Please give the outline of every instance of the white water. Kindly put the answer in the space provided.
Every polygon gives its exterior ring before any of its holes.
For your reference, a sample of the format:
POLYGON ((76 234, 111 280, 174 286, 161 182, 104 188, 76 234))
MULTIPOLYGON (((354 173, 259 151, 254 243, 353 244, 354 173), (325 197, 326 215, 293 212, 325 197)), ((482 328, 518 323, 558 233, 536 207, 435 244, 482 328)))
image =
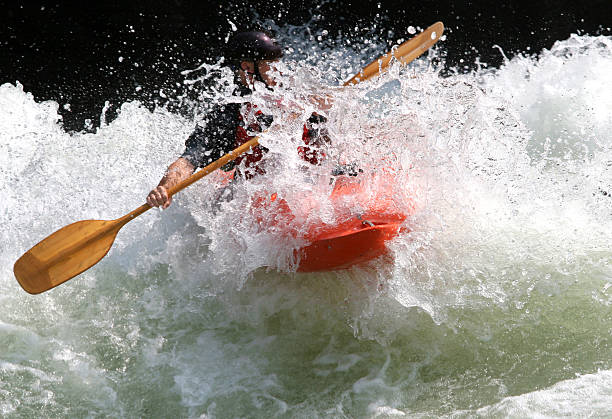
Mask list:
MULTIPOLYGON (((612 235, 612 39, 605 37, 574 36, 533 58, 515 58, 499 70, 442 78, 425 60, 405 72, 395 68, 380 80, 347 90, 322 86, 338 84, 340 62, 358 62, 348 50, 321 51, 332 65, 316 70, 308 65, 317 58, 295 52, 299 62, 287 61, 285 87, 274 94, 285 106, 266 109, 277 116, 274 128, 263 139, 273 171, 267 176, 237 187, 234 198, 215 213, 208 202, 218 193, 214 183, 204 180, 179 195, 168 211, 148 211, 122 229, 109 255, 93 269, 44 295, 28 296, 15 281, 10 267, 24 251, 54 230, 79 219, 114 219, 137 207, 180 152, 194 122, 160 109, 152 113, 135 103, 125 103, 118 118, 92 134, 67 134, 62 130, 55 103, 38 103, 18 85, 0 86, 0 236, 0 411, 3 416, 359 417, 432 416, 610 416, 611 333, 612 235), (368 172, 382 161, 397 171, 398 205, 414 203, 417 209, 406 223, 412 231, 389 243, 393 257, 340 273, 299 275, 279 272, 274 268, 291 269, 292 242, 277 231, 262 231, 246 216, 253 193, 274 189, 299 213, 300 195, 314 194, 320 202, 319 211, 301 213, 305 225, 328 218, 329 170, 335 162, 358 161, 368 172), (333 95, 335 105, 328 113, 334 145, 329 151, 331 161, 319 169, 302 165, 295 154, 302 122, 315 108, 306 96, 307 92, 333 95), (288 121, 286 108, 303 108, 296 120, 288 121)), ((272 94, 259 92, 253 100, 264 108, 272 94)), ((186 75, 198 85, 199 72, 186 75)), ((293 28, 285 36, 299 40, 293 28)))

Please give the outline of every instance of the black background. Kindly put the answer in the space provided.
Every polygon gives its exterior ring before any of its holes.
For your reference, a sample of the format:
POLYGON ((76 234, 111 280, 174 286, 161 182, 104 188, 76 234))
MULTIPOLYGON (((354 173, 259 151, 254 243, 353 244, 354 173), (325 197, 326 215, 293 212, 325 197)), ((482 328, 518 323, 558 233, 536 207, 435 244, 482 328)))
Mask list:
POLYGON ((388 31, 393 30, 395 39, 389 39, 390 46, 397 38, 410 38, 407 29, 409 25, 425 27, 438 20, 445 22, 447 39, 444 43, 447 69, 471 70, 476 59, 497 67, 502 61, 501 53, 492 45, 499 45, 509 57, 519 52, 536 53, 573 33, 609 34, 612 26, 612 0, 478 1, 348 1, 327 2, 307 0, 214 2, 189 0, 116 0, 103 2, 25 1, 0 4, 0 84, 20 82, 38 101, 50 99, 70 106, 70 111, 60 107, 66 130, 83 130, 85 117, 97 122, 105 101, 110 101, 111 110, 127 100, 136 99, 151 107, 165 100, 159 96, 159 89, 170 92, 180 87, 181 70, 195 67, 203 61, 213 62, 218 58, 224 37, 231 31, 229 19, 241 28, 252 27, 254 21, 274 20, 278 25, 309 23, 313 29, 327 29, 331 35, 340 33, 349 38, 363 36, 376 23, 374 32, 385 38, 388 31))

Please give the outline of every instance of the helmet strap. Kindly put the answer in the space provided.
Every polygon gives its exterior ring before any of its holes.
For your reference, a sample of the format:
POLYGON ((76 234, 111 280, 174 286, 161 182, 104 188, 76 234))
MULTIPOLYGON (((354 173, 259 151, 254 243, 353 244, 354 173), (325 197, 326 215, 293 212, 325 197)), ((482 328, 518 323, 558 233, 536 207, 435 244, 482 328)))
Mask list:
POLYGON ((258 81, 262 82, 265 84, 266 84, 259 70, 259 62, 254 60, 253 62, 254 64, 254 78, 258 81))

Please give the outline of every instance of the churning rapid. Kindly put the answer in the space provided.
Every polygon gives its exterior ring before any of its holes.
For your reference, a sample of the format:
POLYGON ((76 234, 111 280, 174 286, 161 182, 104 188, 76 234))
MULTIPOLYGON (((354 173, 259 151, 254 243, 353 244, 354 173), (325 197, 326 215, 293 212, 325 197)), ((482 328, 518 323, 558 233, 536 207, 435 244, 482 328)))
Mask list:
MULTIPOLYGON (((358 60, 377 56, 381 46, 364 44, 359 56, 354 48, 325 46, 305 51, 299 28, 287 28, 282 34, 294 48, 280 68, 282 86, 273 92, 260 88, 252 100, 276 120, 261 142, 267 147, 268 175, 223 190, 218 175, 202 180, 175 197, 175 203, 166 211, 151 210, 122 229, 109 255, 92 269, 46 294, 28 296, 13 278, 12 265, 23 252, 58 228, 81 219, 115 219, 141 205, 166 168, 183 150, 184 142, 204 109, 194 104, 194 119, 161 109, 151 112, 137 102, 125 103, 116 121, 102 123, 96 133, 65 133, 56 110, 65 104, 38 102, 18 84, 0 86, 0 224, 0 415, 11 417, 337 417, 608 416, 612 412, 612 38, 575 35, 534 57, 518 56, 498 69, 441 77, 439 68, 424 57, 406 69, 395 68, 379 79, 349 88, 334 87, 358 69, 358 60), (293 274, 292 249, 300 245, 273 229, 263 229, 249 213, 255 194, 273 190, 285 198, 305 224, 329 221, 330 172, 335 165, 357 163, 367 176, 385 176, 385 168, 396 175, 396 202, 413 208, 405 232, 389 244, 392 255, 346 271, 317 274, 293 274), (333 143, 326 151, 329 160, 321 166, 308 165, 296 156, 304 119, 319 107, 315 97, 327 97, 334 105, 325 112, 333 143), (300 200, 305 196, 317 203, 317 211, 307 211, 300 200)), ((216 65, 185 71, 185 82, 201 95, 198 104, 228 100, 231 77, 216 65)))

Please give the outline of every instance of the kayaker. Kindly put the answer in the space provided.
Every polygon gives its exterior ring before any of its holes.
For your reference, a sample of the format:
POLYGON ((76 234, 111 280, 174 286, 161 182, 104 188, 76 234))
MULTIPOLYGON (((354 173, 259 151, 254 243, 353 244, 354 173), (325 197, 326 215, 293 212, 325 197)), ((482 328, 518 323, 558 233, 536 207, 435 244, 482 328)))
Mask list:
MULTIPOLYGON (((252 138, 248 132, 261 132, 270 126, 273 118, 264 114, 249 103, 229 103, 215 106, 207 115, 203 125, 198 124, 186 141, 184 153, 169 166, 159 185, 148 194, 146 201, 150 206, 166 208, 172 203, 172 197, 168 196, 168 190, 191 175, 198 168, 206 166, 252 138)), ((234 95, 243 97, 251 94, 255 81, 261 82, 269 89, 273 89, 276 84, 274 76, 274 63, 279 61, 283 56, 283 48, 276 42, 263 32, 238 32, 231 37, 227 44, 225 59, 234 70, 238 88, 234 95)), ((299 155, 305 160, 313 164, 319 164, 322 156, 317 147, 323 142, 328 141, 328 137, 320 127, 325 118, 314 113, 305 125, 302 137, 304 145, 298 148, 299 155)), ((265 172, 260 162, 267 149, 258 145, 248 153, 235 159, 236 175, 248 179, 265 172)))

